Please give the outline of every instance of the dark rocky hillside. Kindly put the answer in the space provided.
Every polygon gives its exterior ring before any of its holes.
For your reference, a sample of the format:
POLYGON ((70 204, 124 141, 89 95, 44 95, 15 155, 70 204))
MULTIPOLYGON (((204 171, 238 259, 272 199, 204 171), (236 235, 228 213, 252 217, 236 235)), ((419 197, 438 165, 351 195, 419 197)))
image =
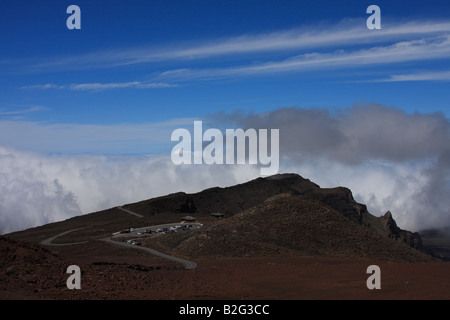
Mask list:
POLYGON ((173 254, 192 258, 207 257, 238 257, 303 255, 307 256, 326 255, 339 256, 347 258, 369 258, 373 259, 414 262, 423 261, 429 261, 430 257, 409 246, 405 242, 400 242, 372 231, 368 228, 349 219, 337 211, 317 200, 289 194, 281 194, 268 199, 261 204, 253 207, 231 217, 201 228, 194 232, 174 235, 170 237, 160 237, 151 239, 145 244, 151 247, 160 247, 171 250, 173 254))
POLYGON ((345 187, 327 188, 321 188, 316 184, 296 174, 279 174, 271 177, 255 179, 249 182, 226 188, 211 188, 195 194, 177 193, 128 205, 125 208, 143 215, 156 215, 161 213, 174 212, 194 214, 198 217, 207 216, 213 213, 222 213, 225 217, 229 217, 260 204, 269 198, 281 194, 290 194, 304 198, 317 200, 335 210, 350 220, 371 230, 381 235, 395 240, 404 242, 417 249, 422 250, 422 245, 420 235, 402 229, 397 226, 390 212, 382 217, 376 217, 369 213, 365 205, 356 202, 353 198, 351 190, 345 187))

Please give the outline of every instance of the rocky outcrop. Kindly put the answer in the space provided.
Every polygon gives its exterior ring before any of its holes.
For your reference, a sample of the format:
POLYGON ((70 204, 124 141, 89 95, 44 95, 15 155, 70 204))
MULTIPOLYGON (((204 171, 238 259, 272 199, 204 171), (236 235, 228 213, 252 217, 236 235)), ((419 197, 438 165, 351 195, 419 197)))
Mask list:
POLYGON ((395 240, 402 241, 406 243, 415 249, 422 250, 423 246, 421 238, 419 234, 420 233, 404 230, 398 227, 395 221, 392 216, 392 213, 389 211, 387 211, 384 216, 378 218, 381 220, 388 237, 395 240))

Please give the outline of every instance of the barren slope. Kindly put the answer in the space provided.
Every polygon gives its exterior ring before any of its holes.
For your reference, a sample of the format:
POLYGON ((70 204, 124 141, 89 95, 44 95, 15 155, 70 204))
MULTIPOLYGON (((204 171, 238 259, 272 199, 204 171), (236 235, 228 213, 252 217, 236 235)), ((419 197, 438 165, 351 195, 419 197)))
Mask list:
POLYGON ((409 261, 429 261, 430 257, 400 242, 382 236, 349 219, 330 207, 316 200, 286 194, 282 194, 271 198, 260 204, 230 218, 222 220, 204 227, 194 232, 176 234, 169 237, 159 237, 148 240, 145 245, 163 248, 177 255, 183 255, 191 258, 208 257, 243 257, 266 256, 317 255, 330 255, 355 258, 370 258, 382 260, 409 261))

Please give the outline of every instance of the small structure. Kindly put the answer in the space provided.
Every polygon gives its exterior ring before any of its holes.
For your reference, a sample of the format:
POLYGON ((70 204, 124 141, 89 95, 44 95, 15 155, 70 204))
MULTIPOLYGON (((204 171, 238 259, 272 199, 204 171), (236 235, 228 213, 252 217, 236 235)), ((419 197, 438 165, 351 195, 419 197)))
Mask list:
POLYGON ((211 213, 210 215, 219 219, 222 219, 224 217, 224 213, 211 213))
POLYGON ((195 222, 196 220, 197 219, 191 216, 186 216, 182 218, 181 217, 182 222, 195 222))

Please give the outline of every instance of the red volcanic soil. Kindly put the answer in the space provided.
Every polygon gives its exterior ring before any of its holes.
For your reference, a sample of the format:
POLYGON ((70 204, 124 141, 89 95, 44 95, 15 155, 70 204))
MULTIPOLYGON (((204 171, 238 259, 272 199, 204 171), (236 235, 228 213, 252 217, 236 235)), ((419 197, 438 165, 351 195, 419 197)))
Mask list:
MULTIPOLYGON (((430 262, 408 263, 350 259, 326 256, 304 256, 200 259, 196 261, 199 266, 194 270, 183 270, 180 266, 152 257, 138 257, 137 250, 127 250, 127 254, 137 253, 135 257, 122 257, 129 262, 121 261, 116 249, 110 252, 115 255, 108 257, 108 250, 95 262, 91 260, 70 261, 56 255, 48 250, 36 245, 1 237, 0 242, 1 263, 0 276, 0 299, 55 299, 59 300, 138 299, 188 300, 211 299, 242 299, 247 300, 258 299, 281 300, 314 299, 450 299, 450 287, 449 264, 445 262, 430 262), (65 273, 67 266, 76 263, 81 267, 81 290, 69 290, 66 286, 66 281, 70 274, 65 273), (369 290, 366 285, 366 281, 369 276, 366 272, 368 266, 374 264, 381 267, 381 290, 369 290)), ((109 246, 100 242, 98 246, 109 246)))

